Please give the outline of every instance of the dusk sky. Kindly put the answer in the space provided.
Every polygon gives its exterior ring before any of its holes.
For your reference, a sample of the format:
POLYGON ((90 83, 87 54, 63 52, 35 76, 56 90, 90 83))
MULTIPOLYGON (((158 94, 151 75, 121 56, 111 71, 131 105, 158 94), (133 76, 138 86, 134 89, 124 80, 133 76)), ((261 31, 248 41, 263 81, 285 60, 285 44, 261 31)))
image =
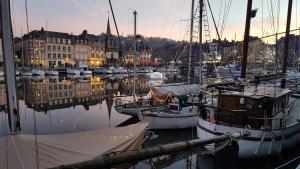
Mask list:
MULTIPOLYGON (((120 33, 124 35, 132 34, 133 30, 133 21, 132 10, 135 9, 138 13, 138 33, 148 37, 164 37, 179 40, 188 40, 184 33, 190 21, 181 21, 190 18, 191 0, 111 0, 114 8, 116 18, 120 33)), ((47 23, 47 30, 64 32, 78 34, 82 32, 82 30, 87 29, 89 33, 98 34, 106 30, 106 26, 109 8, 108 0, 28 0, 29 24, 29 30, 41 29, 42 25, 45 29, 47 23)), ((252 20, 251 31, 251 35, 261 36, 275 33, 272 27, 273 20, 269 18, 272 14, 271 5, 273 9, 275 28, 277 24, 277 4, 278 0, 254 0, 253 5, 253 9, 258 8, 257 16, 252 20), (264 28, 264 33, 262 33, 262 24, 264 28)), ((224 31, 223 36, 230 40, 234 39, 235 34, 238 40, 243 36, 247 1, 245 0, 232 0, 227 22, 224 31)), ((14 33, 19 37, 22 28, 23 33, 27 33, 25 18, 25 0, 11 0, 12 13, 14 33)), ((210 0, 216 21, 220 23, 223 21, 223 17, 225 3, 229 4, 230 0, 210 0), (221 7, 221 13, 219 13, 221 7)), ((294 0, 293 6, 292 23, 291 30, 300 27, 300 8, 300 4, 299 0, 294 0)), ((279 32, 285 31, 285 27, 287 7, 288 0, 280 0, 280 17, 279 22, 280 28, 279 32)), ((216 37, 210 14, 209 13, 210 27, 212 38, 216 37)), ((110 16, 110 20, 112 32, 115 33, 112 17, 110 16)))

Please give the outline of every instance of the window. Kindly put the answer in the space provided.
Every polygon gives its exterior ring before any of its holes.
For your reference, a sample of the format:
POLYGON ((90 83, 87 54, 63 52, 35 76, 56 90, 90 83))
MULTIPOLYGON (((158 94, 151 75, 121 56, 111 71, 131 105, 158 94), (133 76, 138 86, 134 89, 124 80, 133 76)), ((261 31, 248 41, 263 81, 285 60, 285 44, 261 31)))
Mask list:
POLYGON ((53 46, 53 51, 56 52, 56 46, 53 46))
POLYGON ((56 54, 54 52, 53 57, 53 59, 56 59, 56 54))
POLYGON ((64 45, 63 47, 63 52, 67 51, 66 50, 66 47, 64 45))
POLYGON ((50 84, 49 89, 50 90, 52 90, 52 86, 50 84))
POLYGON ((68 52, 71 52, 71 47, 68 47, 68 52))
POLYGON ((49 51, 51 51, 51 46, 49 44, 47 47, 48 52, 49 51))
POLYGON ((56 55, 58 56, 58 59, 61 59, 61 54, 56 55))
POLYGON ((56 39, 54 38, 52 38, 52 43, 56 43, 56 39))
POLYGON ((62 43, 65 44, 66 43, 66 39, 62 39, 62 43))
POLYGON ((51 43, 51 38, 48 37, 47 39, 47 43, 51 43))
POLYGON ((68 54, 68 58, 71 59, 71 54, 68 54))
POLYGON ((69 87, 66 85, 64 85, 64 89, 67 89, 69 87))
POLYGON ((61 47, 59 45, 57 48, 59 52, 61 51, 61 47))
POLYGON ((63 54, 63 59, 66 59, 66 54, 63 54))
MULTIPOLYGON (((51 59, 51 53, 48 53, 48 59, 51 59)), ((49 63, 49 65, 50 65, 50 64, 49 63)))
POLYGON ((71 44, 71 40, 68 40, 68 44, 71 44))
POLYGON ((62 85, 59 85, 59 89, 62 89, 62 85))
POLYGON ((60 43, 61 42, 59 37, 58 39, 57 37, 57 43, 60 43))

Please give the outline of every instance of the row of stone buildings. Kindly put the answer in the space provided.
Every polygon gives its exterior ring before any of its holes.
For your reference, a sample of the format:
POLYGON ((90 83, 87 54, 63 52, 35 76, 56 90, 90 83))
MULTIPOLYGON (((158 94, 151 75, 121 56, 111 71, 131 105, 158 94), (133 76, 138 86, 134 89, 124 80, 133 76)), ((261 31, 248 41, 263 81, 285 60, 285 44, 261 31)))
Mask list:
MULTIPOLYGON (((48 31, 43 28, 40 30, 34 30, 15 41, 16 52, 21 61, 20 65, 27 67, 41 67, 45 68, 64 67, 69 67, 73 66, 77 67, 84 66, 88 66, 92 68, 124 65, 133 63, 133 50, 123 50, 126 49, 124 42, 120 43, 125 47, 119 47, 118 38, 112 35, 109 22, 108 20, 106 33, 98 35, 88 34, 87 30, 84 30, 80 35, 76 35, 59 32, 48 31), (121 59, 120 52, 124 53, 121 59)), ((149 49, 147 50, 140 50, 137 59, 139 65, 151 60, 151 53, 149 49)))

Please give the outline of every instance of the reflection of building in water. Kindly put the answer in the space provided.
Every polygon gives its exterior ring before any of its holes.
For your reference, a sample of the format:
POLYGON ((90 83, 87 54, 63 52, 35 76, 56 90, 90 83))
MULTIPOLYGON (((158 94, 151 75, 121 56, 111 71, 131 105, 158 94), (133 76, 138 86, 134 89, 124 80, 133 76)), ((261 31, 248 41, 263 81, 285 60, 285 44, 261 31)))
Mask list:
MULTIPOLYGON (((120 89, 119 89, 121 96, 122 94, 127 95, 132 95, 133 89, 133 78, 129 77, 124 79, 120 82, 120 89)), ((138 77, 136 80, 136 94, 147 94, 149 91, 149 86, 148 81, 149 79, 145 77, 138 77)))
POLYGON ((48 99, 49 99, 48 104, 49 102, 49 108, 53 106, 64 105, 73 105, 73 98, 75 95, 74 88, 74 82, 70 80, 62 79, 58 79, 58 78, 56 79, 47 79, 48 99))
POLYGON ((6 106, 6 85, 4 84, 0 84, 0 111, 4 110, 4 109, 6 106))
POLYGON ((43 111, 47 112, 49 110, 60 109, 78 105, 82 105, 88 110, 90 105, 95 105, 102 102, 105 98, 105 87, 106 83, 99 77, 95 77, 83 82, 71 80, 64 78, 47 79, 33 81, 29 80, 24 81, 24 85, 25 93, 24 92, 26 106, 34 108, 37 111, 43 111))
POLYGON ((41 107, 48 103, 48 96, 47 92, 48 92, 47 88, 46 79, 41 79, 43 80, 29 80, 25 81, 24 85, 25 91, 25 95, 24 93, 25 99, 25 104, 29 106, 29 107, 33 107, 35 105, 41 105, 41 107))

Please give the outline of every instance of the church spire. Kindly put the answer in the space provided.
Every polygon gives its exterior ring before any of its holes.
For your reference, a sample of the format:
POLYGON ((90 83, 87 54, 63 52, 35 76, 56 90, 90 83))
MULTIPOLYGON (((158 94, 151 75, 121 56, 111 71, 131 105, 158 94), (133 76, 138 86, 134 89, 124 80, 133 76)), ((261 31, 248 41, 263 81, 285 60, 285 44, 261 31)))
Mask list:
POLYGON ((111 31, 110 26, 109 18, 108 16, 107 25, 107 29, 106 33, 107 35, 111 35, 111 31))

